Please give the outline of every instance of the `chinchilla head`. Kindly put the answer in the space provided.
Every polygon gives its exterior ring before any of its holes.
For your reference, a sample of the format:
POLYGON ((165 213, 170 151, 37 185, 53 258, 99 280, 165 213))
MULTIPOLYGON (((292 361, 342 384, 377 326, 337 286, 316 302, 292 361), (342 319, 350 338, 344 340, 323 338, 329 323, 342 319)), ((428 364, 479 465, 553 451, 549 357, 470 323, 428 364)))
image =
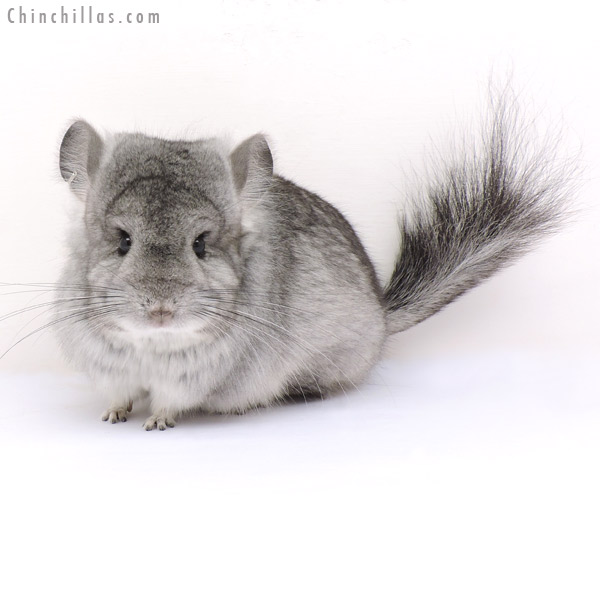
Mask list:
POLYGON ((75 121, 64 136, 60 151, 60 173, 85 206, 79 235, 71 240, 72 258, 85 273, 82 278, 94 299, 95 319, 113 330, 159 336, 185 331, 200 334, 222 320, 240 285, 245 222, 249 220, 253 202, 267 186, 272 175, 272 157, 266 140, 260 134, 250 138, 229 154, 218 140, 170 141, 138 134, 117 134, 104 139, 85 121, 75 121))

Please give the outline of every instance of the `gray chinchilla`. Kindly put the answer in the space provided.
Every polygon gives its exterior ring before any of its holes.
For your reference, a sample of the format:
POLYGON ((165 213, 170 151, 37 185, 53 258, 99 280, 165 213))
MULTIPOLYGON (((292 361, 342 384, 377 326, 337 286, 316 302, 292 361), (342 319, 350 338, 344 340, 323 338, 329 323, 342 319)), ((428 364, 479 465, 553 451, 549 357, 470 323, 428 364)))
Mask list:
POLYGON ((514 110, 503 103, 495 107, 481 146, 439 168, 410 216, 400 220, 401 244, 391 281, 381 286, 372 264, 354 230, 338 210, 318 196, 273 173, 272 155, 264 135, 255 135, 230 152, 219 140, 173 141, 138 134, 120 133, 103 138, 85 121, 74 121, 64 136, 60 152, 60 173, 86 207, 70 238, 70 252, 59 286, 61 299, 55 320, 61 345, 69 359, 88 373, 109 404, 103 420, 124 422, 135 401, 148 397, 152 415, 143 423, 146 430, 173 426, 178 415, 195 409, 223 413, 238 413, 294 397, 322 396, 358 386, 379 358, 386 338, 425 319, 523 253, 541 235, 556 228, 569 195, 563 168, 554 164, 541 152, 531 154, 522 138, 514 110))

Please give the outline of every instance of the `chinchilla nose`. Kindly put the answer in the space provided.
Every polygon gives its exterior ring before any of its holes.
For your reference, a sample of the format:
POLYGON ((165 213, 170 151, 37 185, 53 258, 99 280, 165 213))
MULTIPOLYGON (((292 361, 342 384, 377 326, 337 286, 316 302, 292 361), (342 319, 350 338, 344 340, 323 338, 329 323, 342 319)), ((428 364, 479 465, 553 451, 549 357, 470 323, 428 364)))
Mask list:
POLYGON ((163 303, 157 303, 148 308, 148 313, 150 317, 153 322, 159 325, 164 325, 168 324, 172 321, 174 314, 174 308, 170 305, 163 303))

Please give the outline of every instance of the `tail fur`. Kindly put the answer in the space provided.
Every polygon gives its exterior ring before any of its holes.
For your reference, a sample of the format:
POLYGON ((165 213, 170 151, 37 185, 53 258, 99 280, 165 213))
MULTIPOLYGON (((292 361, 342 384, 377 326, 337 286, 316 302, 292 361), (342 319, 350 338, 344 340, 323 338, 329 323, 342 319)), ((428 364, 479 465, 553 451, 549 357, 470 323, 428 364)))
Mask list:
POLYGON ((424 320, 520 256, 544 235, 555 231, 564 219, 573 189, 575 167, 572 161, 557 159, 556 140, 547 140, 532 147, 530 126, 521 122, 515 102, 504 93, 493 102, 491 114, 480 147, 453 164, 440 164, 411 216, 403 216, 400 221, 401 245, 391 279, 384 291, 390 333, 402 331, 424 320))

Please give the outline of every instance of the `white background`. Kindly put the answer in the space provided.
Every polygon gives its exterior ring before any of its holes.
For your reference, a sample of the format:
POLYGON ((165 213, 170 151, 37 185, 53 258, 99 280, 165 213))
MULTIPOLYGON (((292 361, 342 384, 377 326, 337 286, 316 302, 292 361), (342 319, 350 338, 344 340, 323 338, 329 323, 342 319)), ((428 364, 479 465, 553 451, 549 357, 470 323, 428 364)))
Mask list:
MULTIPOLYGON (((416 598, 598 598, 600 413, 595 369, 600 355, 598 158, 600 136, 597 20, 591 2, 353 2, 215 1, 93 4, 95 13, 160 12, 160 25, 19 25, 6 22, 7 1, 0 15, 0 120, 0 282, 54 282, 60 267, 71 199, 56 167, 59 143, 71 117, 83 117, 101 130, 136 130, 167 136, 227 135, 234 143, 259 130, 269 135, 278 172, 321 194, 346 214, 362 238, 383 280, 389 275, 397 243, 395 216, 417 181, 427 150, 475 131, 491 72, 502 82, 509 72, 527 113, 564 130, 564 155, 580 152, 583 171, 573 223, 534 252, 430 320, 390 341, 385 362, 359 392, 320 403, 268 411, 242 418, 192 418, 166 433, 142 432, 143 411, 137 410, 129 423, 110 426, 98 420, 102 408, 86 381, 63 364, 51 335, 32 335, 0 360, 0 465, 2 469, 0 563, 11 598, 35 598, 52 590, 66 597, 217 597, 416 598)), ((0 322, 0 353, 45 321, 28 317, 0 322)), ((0 295, 1 315, 35 301, 28 295, 0 295)), ((26 12, 60 10, 60 2, 22 4, 26 12)))

